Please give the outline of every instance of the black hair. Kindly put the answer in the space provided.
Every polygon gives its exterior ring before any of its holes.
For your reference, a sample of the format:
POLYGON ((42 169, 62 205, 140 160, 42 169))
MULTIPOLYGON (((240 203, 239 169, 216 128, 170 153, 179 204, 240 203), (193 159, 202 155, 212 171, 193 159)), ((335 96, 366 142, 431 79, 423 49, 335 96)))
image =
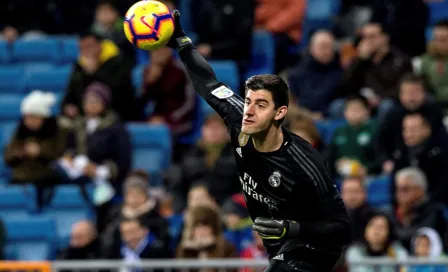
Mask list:
POLYGON ((130 217, 122 216, 119 221, 121 223, 119 224, 126 223, 135 222, 141 227, 146 227, 142 220, 138 217, 130 217))
POLYGON ((434 27, 439 27, 448 28, 448 19, 443 19, 439 21, 434 24, 434 27))
POLYGON ((80 35, 80 40, 87 38, 94 38, 97 42, 101 42, 103 39, 103 37, 95 32, 90 30, 89 30, 82 32, 80 35))
POLYGON ((44 120, 41 128, 36 131, 29 130, 25 125, 24 122, 23 118, 21 118, 19 123, 15 137, 18 140, 23 140, 29 137, 33 137, 39 139, 46 139, 54 137, 59 131, 60 130, 59 126, 55 117, 47 117, 49 118, 44 118, 44 120))
POLYGON ((430 128, 431 128, 430 122, 429 121, 427 117, 420 112, 416 111, 418 112, 413 112, 409 113, 404 116, 403 120, 408 117, 412 117, 419 116, 422 118, 422 123, 426 126, 430 128))
POLYGON ((424 83, 423 77, 422 77, 411 72, 412 73, 407 73, 402 76, 400 80, 400 86, 405 83, 410 83, 419 84, 423 85, 424 83))
POLYGON ((345 102, 345 108, 347 107, 350 102, 360 102, 366 109, 370 109, 370 106, 368 101, 364 96, 360 95, 352 95, 347 98, 345 102))
POLYGON ((385 218, 388 224, 388 231, 389 233, 386 241, 385 242, 385 248, 380 253, 386 254, 385 253, 387 252, 387 248, 394 242, 396 241, 397 237, 396 231, 393 222, 390 215, 384 212, 380 211, 375 211, 371 214, 370 215, 365 222, 363 240, 362 238, 362 243, 364 243, 368 248, 368 251, 371 251, 369 247, 368 247, 368 243, 365 238, 365 235, 366 229, 369 223, 376 217, 381 217, 385 218))

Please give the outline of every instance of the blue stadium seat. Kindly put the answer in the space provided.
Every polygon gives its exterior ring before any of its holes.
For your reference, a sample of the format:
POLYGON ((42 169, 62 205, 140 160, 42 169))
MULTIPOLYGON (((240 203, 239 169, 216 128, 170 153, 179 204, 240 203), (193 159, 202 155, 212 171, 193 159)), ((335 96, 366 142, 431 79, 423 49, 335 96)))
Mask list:
POLYGON ((56 229, 55 222, 50 218, 39 216, 29 216, 31 217, 18 219, 5 218, 4 220, 7 233, 7 246, 6 251, 14 256, 7 256, 7 257, 19 260, 48 260, 54 257, 55 253, 54 243, 55 239, 56 229))
POLYGON ((315 0, 311 1, 307 1, 307 6, 306 15, 307 19, 316 20, 327 20, 331 18, 331 17, 335 15, 339 7, 339 0, 315 0))
POLYGON ((274 72, 275 60, 275 44, 273 36, 269 33, 264 31, 255 31, 253 35, 252 42, 252 55, 250 64, 246 73, 246 78, 254 75, 261 74, 270 74, 274 72))
POLYGON ((23 95, 15 94, 0 94, 0 121, 6 121, 17 120, 20 118, 21 114, 20 110, 21 104, 22 98, 23 100, 23 95))
POLYGON ((239 75, 238 68, 237 64, 233 61, 208 61, 215 72, 215 73, 219 81, 223 82, 225 84, 232 90, 236 93, 239 93, 240 87, 239 75))
POLYGON ((132 169, 138 169, 143 170, 150 175, 151 185, 156 187, 162 185, 162 171, 168 168, 165 162, 166 160, 166 154, 161 149, 142 148, 134 150, 133 155, 132 162, 132 169))
POLYGON ((68 37, 66 38, 62 38, 61 41, 61 47, 60 62, 63 63, 73 63, 78 59, 79 53, 79 39, 75 37, 68 37))
POLYGON ((440 1, 428 1, 427 6, 428 4, 430 16, 429 25, 432 25, 443 19, 446 19, 448 16, 448 2, 447 0, 444 0, 440 1))
POLYGON ((383 176, 372 179, 368 184, 367 189, 367 198, 368 203, 374 207, 380 208, 391 204, 392 197, 391 193, 392 179, 390 176, 383 176))
POLYGON ((58 63, 60 52, 60 44, 57 40, 52 38, 47 39, 27 41, 20 40, 16 41, 13 45, 12 54, 12 60, 15 62, 33 62, 37 61, 50 62, 58 63))
POLYGON ((28 92, 37 89, 48 92, 53 92, 57 93, 60 92, 64 92, 69 82, 70 77, 72 70, 72 65, 67 65, 55 69, 35 71, 31 73, 26 76, 25 91, 28 92))
POLYGON ((191 20, 192 15, 191 6, 191 0, 181 0, 183 1, 179 1, 179 6, 178 8, 182 15, 181 18, 181 23, 182 27, 189 36, 191 32, 194 32, 193 25, 192 27, 191 20))
POLYGON ((3 149, 9 142, 15 131, 17 127, 17 122, 15 121, 10 121, 8 122, 1 122, 0 125, 0 150, 3 151, 3 149))
POLYGON ((315 122, 315 124, 323 141, 327 145, 331 143, 331 140, 336 129, 346 124, 346 120, 344 119, 328 119, 330 120, 319 121, 315 122))
POLYGON ((0 189, 0 216, 3 218, 23 218, 28 216, 30 211, 31 211, 35 208, 34 205, 35 204, 34 197, 34 192, 33 188, 29 187, 19 186, 9 186, 0 189))
POLYGON ((22 67, 4 66, 3 65, 0 69, 0 93, 15 93, 20 92, 23 90, 24 86, 24 72, 22 67))
POLYGON ((7 63, 10 61, 11 56, 10 52, 10 48, 9 44, 5 41, 0 41, 0 64, 7 63))
POLYGON ((135 66, 132 71, 132 83, 137 92, 137 96, 139 96, 142 94, 143 80, 143 74, 144 70, 147 65, 148 64, 139 64, 135 66))

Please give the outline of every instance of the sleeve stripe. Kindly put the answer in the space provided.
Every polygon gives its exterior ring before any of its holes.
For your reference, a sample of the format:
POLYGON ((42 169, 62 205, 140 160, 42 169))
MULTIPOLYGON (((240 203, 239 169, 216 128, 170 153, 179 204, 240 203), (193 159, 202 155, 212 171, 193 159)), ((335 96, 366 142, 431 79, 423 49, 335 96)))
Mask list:
POLYGON ((288 152, 292 157, 297 164, 303 169, 313 182, 313 183, 319 191, 321 194, 323 190, 323 189, 320 183, 318 183, 316 178, 315 177, 310 171, 308 167, 293 150, 288 150, 288 152))
POLYGON ((229 98, 235 101, 235 102, 243 108, 244 108, 244 104, 243 101, 239 100, 234 97, 229 98))
POLYGON ((306 156, 297 146, 291 145, 292 153, 294 154, 298 161, 302 163, 302 168, 307 169, 306 171, 307 173, 317 184, 322 193, 328 192, 329 191, 326 183, 325 180, 319 171, 314 163, 309 159, 306 156))
POLYGON ((235 108, 238 112, 238 113, 242 115, 243 114, 243 110, 242 109, 235 101, 230 98, 226 100, 234 107, 232 108, 235 108))

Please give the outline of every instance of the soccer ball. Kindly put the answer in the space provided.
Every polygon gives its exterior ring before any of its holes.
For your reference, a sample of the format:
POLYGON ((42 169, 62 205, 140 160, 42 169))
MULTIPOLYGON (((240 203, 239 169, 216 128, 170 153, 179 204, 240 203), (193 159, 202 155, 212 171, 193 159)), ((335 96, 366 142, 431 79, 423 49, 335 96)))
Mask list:
POLYGON ((124 24, 124 31, 127 38, 133 45, 141 49, 150 51, 158 49, 166 45, 166 44, 170 39, 174 30, 174 19, 168 7, 163 3, 156 1, 141 1, 134 4, 126 13, 124 24))

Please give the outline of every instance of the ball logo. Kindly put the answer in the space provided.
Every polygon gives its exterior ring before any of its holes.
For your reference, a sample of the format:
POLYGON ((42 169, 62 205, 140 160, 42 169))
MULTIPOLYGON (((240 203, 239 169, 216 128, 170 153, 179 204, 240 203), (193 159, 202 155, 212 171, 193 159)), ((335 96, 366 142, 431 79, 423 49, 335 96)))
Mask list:
POLYGON ((280 186, 281 180, 281 173, 279 171, 275 171, 269 178, 268 180, 270 185, 273 187, 277 187, 280 186))

